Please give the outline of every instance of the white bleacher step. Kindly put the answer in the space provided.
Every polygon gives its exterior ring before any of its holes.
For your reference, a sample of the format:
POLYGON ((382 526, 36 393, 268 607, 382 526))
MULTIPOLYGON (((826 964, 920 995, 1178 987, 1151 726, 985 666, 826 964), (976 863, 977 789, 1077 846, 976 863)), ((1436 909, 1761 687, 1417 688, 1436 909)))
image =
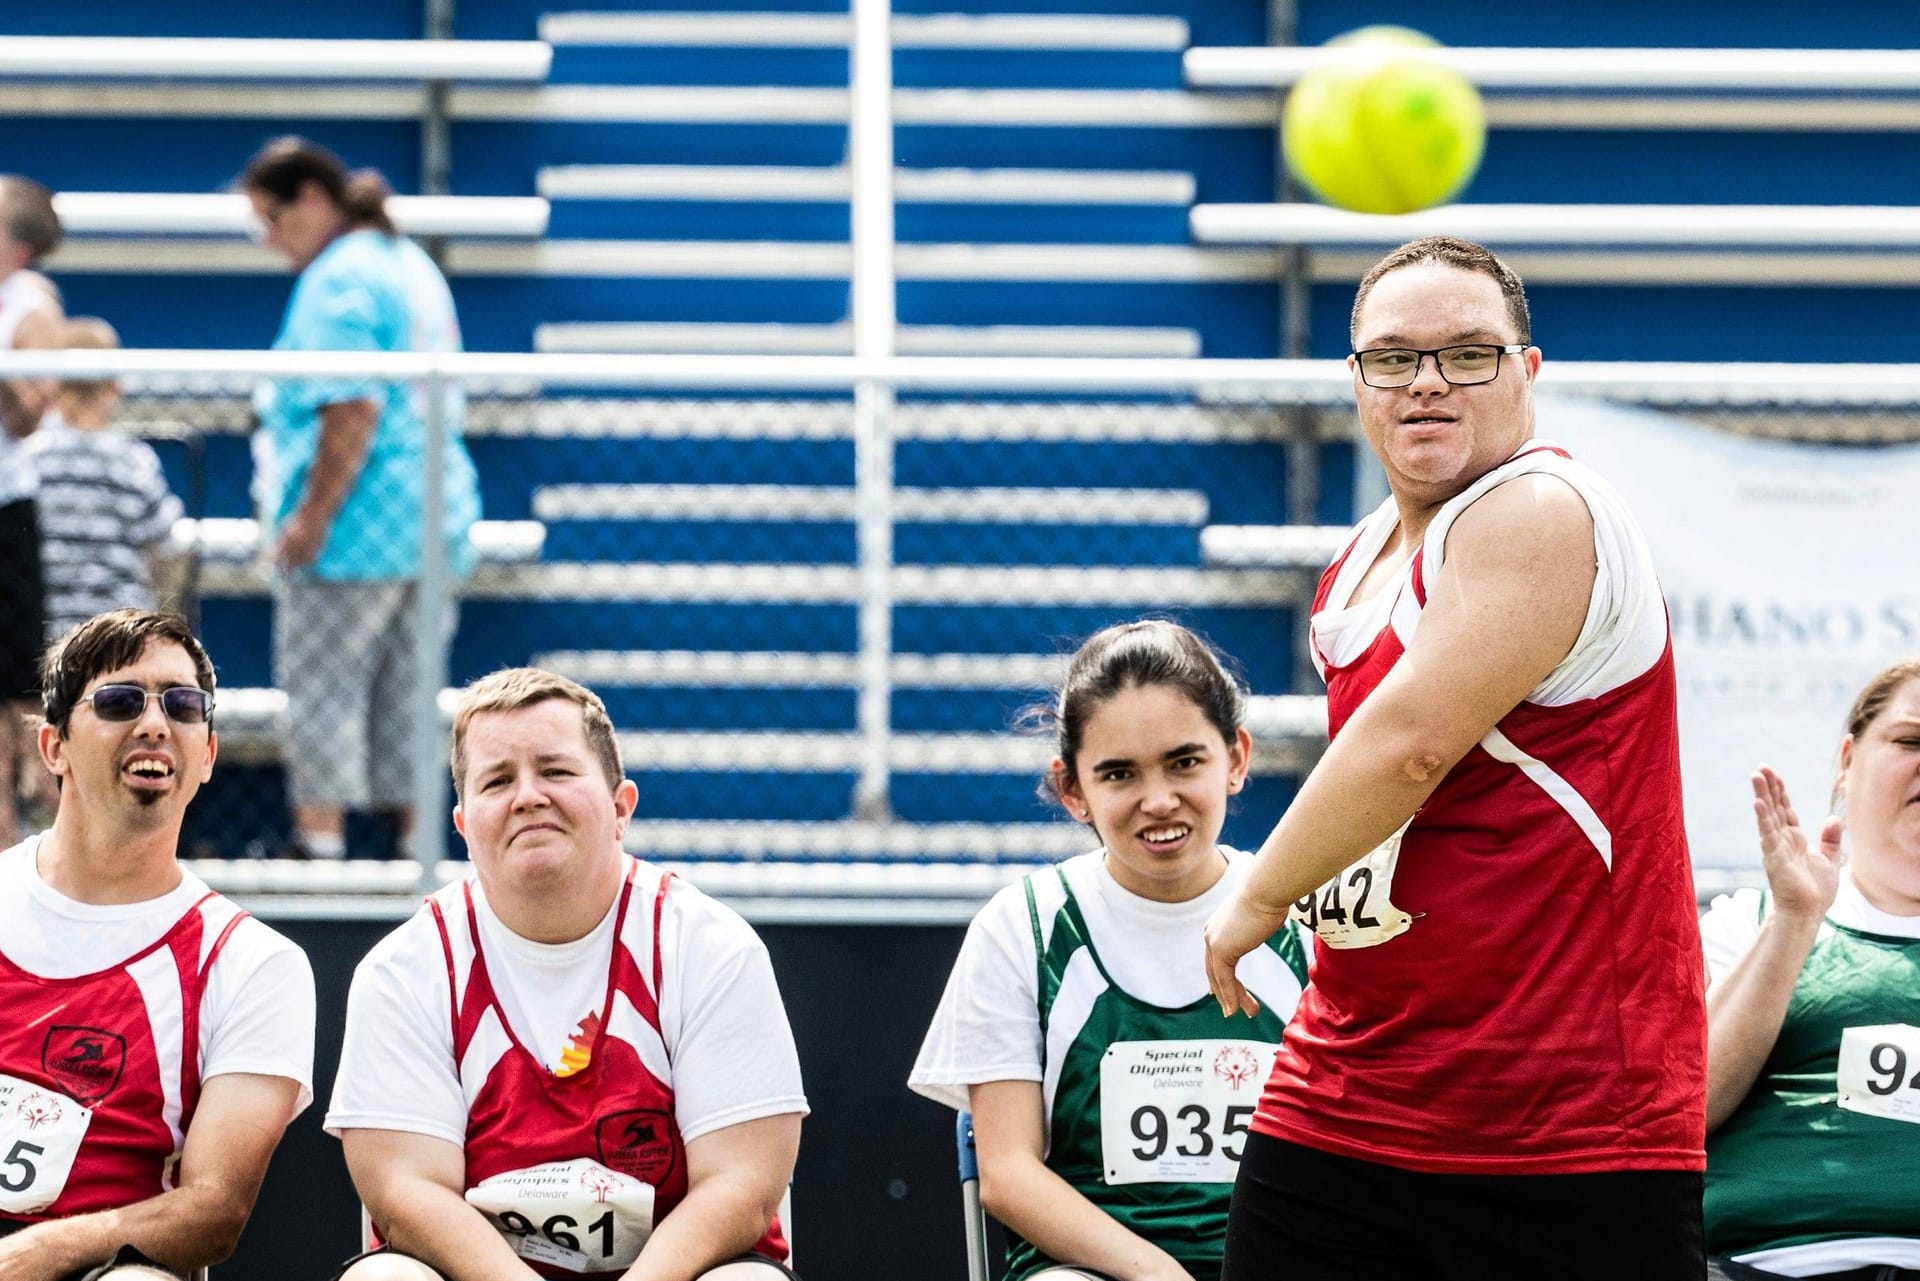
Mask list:
MULTIPOLYGON (((634 771, 817 773, 859 773, 867 759, 864 739, 856 732, 729 731, 713 732, 622 732, 617 736, 628 768, 634 771)), ((1040 776, 1055 755, 1056 745, 1049 736, 1000 733, 895 733, 888 740, 888 765, 896 773, 945 774, 1014 774, 1040 776)), ((1298 771, 1315 735, 1301 730, 1311 722, 1308 710, 1290 705, 1271 722, 1295 730, 1288 734, 1255 735, 1253 767, 1258 773, 1298 771)), ((1324 735, 1325 719, 1321 712, 1318 733, 1324 735)))
MULTIPOLYGON (((1136 609, 1225 607, 1276 608, 1302 604, 1308 586, 1299 572, 1259 569, 1014 565, 896 565, 889 577, 894 604, 973 605, 1092 605, 1136 609)), ((844 605, 858 604, 862 593, 859 569, 853 565, 591 562, 544 562, 535 564, 483 563, 461 593, 468 600, 844 605)), ((246 562, 210 561, 200 568, 199 587, 205 597, 239 598, 265 595, 270 588, 268 571, 254 559, 246 562)))
MULTIPOLYGON (((1085 827, 1067 822, 940 824, 842 822, 660 821, 630 824, 624 841, 629 852, 670 868, 755 921, 805 914, 806 905, 837 901, 842 910, 865 903, 873 920, 897 920, 914 904, 943 903, 954 909, 943 918, 961 924, 992 894, 1030 870, 1093 849, 1098 842, 1085 827)), ((406 917, 418 906, 419 867, 408 861, 347 860, 338 862, 193 859, 185 864, 212 887, 263 916, 406 917)), ((1765 885, 1759 868, 1695 866, 1696 895, 1703 906, 1716 894, 1765 885)), ((470 863, 448 859, 434 867, 434 883, 444 884, 469 874, 470 863)))
MULTIPOLYGON (((247 564, 261 554, 259 521, 249 518, 184 518, 177 519, 170 533, 169 549, 177 553, 198 555, 203 561, 228 564, 247 564)), ((546 528, 538 521, 481 520, 474 524, 470 537, 481 564, 497 564, 538 562, 544 545, 546 528)))
MULTIPOLYGON (((1270 412, 1270 404, 1292 406, 1303 402, 1298 390, 1263 407, 1258 397, 1243 391, 1233 400, 1205 403, 1153 403, 1091 400, 1057 401, 1010 400, 906 401, 895 403, 888 416, 895 440, 984 442, 1035 441, 1092 444, 1150 441, 1171 444, 1278 444, 1297 432, 1291 415, 1270 412)), ((755 398, 721 394, 694 399, 658 396, 576 397, 557 393, 535 398, 470 398, 463 433, 469 438, 565 440, 850 440, 855 433, 850 400, 755 398)), ((129 428, 145 438, 178 440, 203 435, 244 435, 253 431, 251 402, 231 394, 165 405, 165 417, 130 421, 129 428)), ((1333 364, 1322 395, 1306 398, 1306 403, 1339 408, 1339 440, 1351 438, 1351 378, 1333 364)), ((1555 363, 1548 377, 1566 367, 1555 363)))
POLYGON ((1503 245, 1652 246, 1661 245, 1831 249, 1920 247, 1920 209, 1904 206, 1558 204, 1457 204, 1401 215, 1356 214, 1311 202, 1272 204, 1205 204, 1193 206, 1189 216, 1194 240, 1204 244, 1389 246, 1432 234, 1462 237, 1503 245))
MULTIPOLYGON (((532 495, 532 511, 537 520, 771 520, 844 523, 858 519, 858 491, 847 486, 725 485, 570 484, 538 487, 532 495)), ((892 518, 902 522, 1045 524, 1114 524, 1196 526, 1205 524, 1209 502, 1204 491, 1101 488, 993 488, 899 489, 892 494, 892 518)))
MULTIPOLYGON (((569 165, 542 168, 536 176, 536 191, 548 199, 838 202, 850 199, 853 183, 847 166, 609 165, 569 165)), ((1197 187, 1191 172, 1009 168, 894 169, 892 182, 896 201, 903 203, 1104 204, 1183 206, 1191 204, 1197 187)))
MULTIPOLYGON (((638 322, 541 323, 534 331, 535 351, 573 353, 714 353, 852 355, 854 348, 853 327, 847 322, 816 324, 761 324, 638 322)), ((895 350, 902 355, 977 356, 1042 356, 1188 359, 1201 355, 1199 332, 1190 328, 1099 326, 959 326, 903 325, 895 330, 895 350)))
MULTIPOLYGON (((211 235, 248 236, 253 227, 248 199, 240 193, 66 192, 54 195, 54 206, 68 237, 101 237, 127 235, 211 235)), ((546 234, 550 209, 545 197, 416 196, 390 196, 386 207, 401 230, 411 235, 529 238, 546 234)))
MULTIPOLYGON (((590 687, 615 686, 761 687, 856 686, 862 681, 859 654, 785 651, 555 651, 534 655, 533 664, 559 673, 590 687)), ((1053 687, 1064 673, 1066 658, 1052 654, 895 653, 889 659, 890 679, 896 688, 998 689, 1040 689, 1053 687)))
MULTIPOLYGON (((1456 69, 1483 90, 1701 90, 1760 93, 1831 91, 1858 93, 1920 93, 1920 49, 1650 48, 1616 47, 1525 48, 1452 46, 1418 50, 1419 56, 1456 69)), ((1187 84, 1218 88, 1288 87, 1317 65, 1354 60, 1354 47, 1190 47, 1182 57, 1187 84)))
MULTIPOLYGON (((449 106, 455 119, 708 124, 847 124, 851 116, 851 93, 842 88, 785 86, 545 85, 530 89, 455 88, 449 106)), ((894 89, 894 124, 965 127, 1032 126, 1111 128, 1274 128, 1279 105, 1272 94, 1223 94, 1164 89, 894 89)), ((162 97, 158 105, 163 114, 189 114, 162 97)))
MULTIPOLYGON (((854 37, 853 17, 845 13, 598 12, 582 11, 544 14, 539 21, 539 37, 551 45, 709 47, 848 48, 854 37)), ((1184 19, 1147 15, 1051 14, 896 14, 891 21, 891 42, 895 48, 1031 49, 1057 51, 1124 51, 1179 52, 1188 48, 1189 32, 1184 19)))
MULTIPOLYGON (((1496 130, 1760 130, 1800 132, 1911 132, 1920 129, 1920 101, 1880 95, 1768 96, 1645 94, 1596 96, 1562 93, 1488 98, 1488 125, 1496 130)), ((418 85, 126 84, 54 80, 10 81, 0 76, 0 114, 10 116, 416 120, 429 109, 428 90, 418 85)), ((584 96, 563 85, 530 89, 456 88, 451 105, 456 119, 534 119, 757 123, 848 123, 849 101, 842 89, 704 86, 664 87, 603 86, 584 96)), ((914 116, 913 123, 965 127, 977 116, 1005 125, 1061 125, 1141 127, 1274 127, 1277 99, 1270 93, 1195 92, 1169 98, 1166 91, 897 90, 896 104, 914 116), (1086 102, 1084 94, 1123 95, 1086 102), (994 94, 989 98, 953 97, 976 93, 994 94)))
POLYGON ((1321 572, 1344 550, 1354 531, 1348 526, 1286 526, 1214 525, 1201 530, 1200 551, 1205 564, 1227 567, 1258 567, 1321 572))
MULTIPOLYGON (((591 686, 741 687, 857 686, 861 677, 859 655, 843 653, 644 651, 555 651, 534 656, 533 663, 591 686)), ((1002 689, 1051 689, 1063 678, 1067 659, 1063 654, 894 654, 890 658, 890 677, 896 688, 1002 689)), ((1325 698, 1315 695, 1255 695, 1248 700, 1248 726, 1257 738, 1273 742, 1324 737, 1326 730, 1325 698)))
POLYGON ((218 38, 8 35, 0 43, 0 77, 71 76, 89 80, 126 79, 210 80, 437 81, 540 82, 547 77, 552 55, 550 46, 541 41, 218 38))
MULTIPOLYGON (((644 279, 766 279, 844 281, 852 278, 854 255, 850 242, 550 239, 531 243, 457 243, 448 249, 449 274, 473 276, 551 276, 644 279)), ((1137 282, 1269 282, 1281 277, 1281 254, 1267 249, 1209 248, 1185 244, 900 243, 894 253, 896 276, 903 281, 1137 282)), ((182 260, 153 270, 180 270, 182 260)), ((141 270, 131 262, 120 270, 141 270)))

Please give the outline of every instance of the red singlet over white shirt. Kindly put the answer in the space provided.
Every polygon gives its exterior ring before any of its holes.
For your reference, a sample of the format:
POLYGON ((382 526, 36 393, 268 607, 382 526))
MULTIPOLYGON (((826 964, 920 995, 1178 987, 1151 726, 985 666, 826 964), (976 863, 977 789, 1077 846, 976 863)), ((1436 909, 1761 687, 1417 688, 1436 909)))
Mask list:
MULTIPOLYGON (((587 1159, 653 1187, 655 1223, 686 1194, 685 1145, 705 1134, 754 1119, 807 1111, 794 1043, 764 945, 735 912, 644 861, 628 860, 629 876, 601 924, 572 944, 544 945, 516 936, 493 914, 476 876, 439 890, 412 919, 377 944, 355 971, 339 1073, 325 1127, 332 1133, 367 1127, 421 1133, 459 1145, 465 1153, 469 1190, 491 1177, 573 1159, 587 1159)), ((777 1223, 756 1250, 777 1259, 786 1253, 777 1223)), ((543 1275, 564 1276, 581 1270, 528 1259, 543 1275)))
POLYGON ((130 904, 96 905, 69 899, 44 882, 35 865, 40 838, 34 837, 0 854, 0 1130, 0 1220, 37 1221, 135 1204, 169 1190, 205 1081, 230 1072, 282 1076, 300 1084, 296 1113, 309 1102, 315 1006, 311 969, 299 948, 184 871, 180 886, 158 898, 130 904))
POLYGON ((1370 515, 1319 583, 1312 622, 1313 654, 1328 683, 1330 733, 1335 736, 1412 642, 1454 519, 1494 486, 1526 473, 1557 476, 1581 495, 1593 516, 1597 575, 1583 628, 1569 655, 1454 767, 1405 830, 1390 889, 1391 903, 1414 918, 1403 932, 1373 946, 1336 948, 1317 942, 1312 981, 1295 1013, 1253 1126, 1260 1133, 1352 1158, 1436 1173, 1543 1174, 1704 1169, 1705 1020, 1703 963, 1681 806, 1674 672, 1665 609, 1649 554, 1624 504, 1596 475, 1550 445, 1535 440, 1442 507, 1400 581, 1356 606, 1352 592, 1398 523, 1392 500, 1370 515))

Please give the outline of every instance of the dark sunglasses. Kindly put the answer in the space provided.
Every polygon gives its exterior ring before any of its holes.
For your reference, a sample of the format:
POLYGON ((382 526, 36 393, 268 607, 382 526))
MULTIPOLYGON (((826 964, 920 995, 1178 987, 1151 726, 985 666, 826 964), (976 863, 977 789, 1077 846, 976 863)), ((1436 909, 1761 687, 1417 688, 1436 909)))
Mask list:
POLYGON ((213 695, 197 686, 172 686, 156 692, 131 684, 107 684, 96 689, 82 700, 90 703, 99 719, 110 722, 134 721, 144 714, 149 700, 158 697, 165 716, 177 724, 203 724, 209 720, 214 704, 213 695))

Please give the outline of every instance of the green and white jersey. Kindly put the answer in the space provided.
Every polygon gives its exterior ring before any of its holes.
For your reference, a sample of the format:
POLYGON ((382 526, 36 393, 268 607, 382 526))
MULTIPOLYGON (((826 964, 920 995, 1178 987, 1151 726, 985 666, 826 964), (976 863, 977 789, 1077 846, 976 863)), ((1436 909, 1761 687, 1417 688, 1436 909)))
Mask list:
MULTIPOLYGON (((1227 850, 1228 871, 1209 892, 1185 904, 1152 903, 1119 887, 1096 850, 1007 886, 975 919, 909 1083, 924 1095, 963 1110, 968 1086, 1001 1079, 1040 1082, 1047 1121, 1047 1164, 1088 1199, 1206 1279, 1219 1274, 1231 1180, 1280 1035, 1306 981, 1305 949, 1291 926, 1241 961, 1238 974, 1264 1007, 1258 1019, 1223 1019, 1206 986, 1202 926, 1246 876, 1251 857, 1227 850)), ((1017 1281, 1053 1262, 1016 1236, 1010 1246, 1008 1281, 1017 1281)))
MULTIPOLYGON (((1708 1139, 1704 1210, 1709 1251, 1788 1275, 1807 1275, 1874 1265, 1920 1268, 1920 1195, 1915 1194, 1913 1171, 1920 1162, 1920 918, 1894 917, 1868 904, 1848 874, 1843 874, 1840 893, 1797 980, 1778 1039, 1740 1108, 1708 1139)), ((1717 899, 1701 924, 1709 968, 1717 982, 1751 946, 1771 903, 1757 890, 1717 899)))

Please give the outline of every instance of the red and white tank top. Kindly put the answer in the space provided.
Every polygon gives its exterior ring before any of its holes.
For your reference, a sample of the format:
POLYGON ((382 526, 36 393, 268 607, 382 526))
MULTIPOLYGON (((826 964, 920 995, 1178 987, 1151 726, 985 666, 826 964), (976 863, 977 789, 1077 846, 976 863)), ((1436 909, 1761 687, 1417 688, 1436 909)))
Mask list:
POLYGON ((1666 613, 1648 551, 1623 503, 1601 479, 1557 448, 1535 440, 1441 508, 1398 584, 1355 606, 1350 597, 1398 523, 1392 500, 1368 517, 1319 583, 1312 623, 1312 653, 1328 684, 1330 735, 1336 735, 1412 642, 1453 521, 1486 491, 1521 474, 1553 474, 1579 492, 1593 516, 1597 573, 1586 621, 1568 657, 1452 769, 1402 834, 1391 900, 1413 918, 1402 932, 1374 946, 1317 947, 1312 980, 1292 1020, 1253 1126, 1258 1132, 1342 1155, 1425 1172, 1508 1174, 1704 1168, 1705 1023, 1703 966, 1682 812, 1674 674, 1666 613))
MULTIPOLYGON (((661 872, 653 885, 635 886, 643 865, 631 858, 616 909, 606 995, 585 1066, 563 1077, 555 1074, 517 1039, 489 977, 471 886, 466 881, 442 888, 428 899, 445 951, 451 994, 454 1061, 468 1109, 465 1149, 467 1189, 499 1175, 585 1158, 653 1187, 653 1223, 670 1213, 688 1192, 685 1146, 675 1118, 672 1067, 658 1012, 664 972, 660 932, 672 874, 661 872), (638 896, 643 909, 629 911, 638 896)), ((777 1218, 753 1251, 780 1261, 789 1253, 777 1218)), ((582 1269, 550 1265, 530 1256, 526 1261, 544 1276, 578 1277, 582 1269)))
POLYGON ((0 955, 0 1214, 0 1218, 27 1221, 64 1218, 144 1201, 173 1187, 176 1167, 200 1092, 202 1002, 211 970, 245 913, 238 906, 210 891, 155 942, 121 963, 91 974, 54 980, 30 973, 0 955))

